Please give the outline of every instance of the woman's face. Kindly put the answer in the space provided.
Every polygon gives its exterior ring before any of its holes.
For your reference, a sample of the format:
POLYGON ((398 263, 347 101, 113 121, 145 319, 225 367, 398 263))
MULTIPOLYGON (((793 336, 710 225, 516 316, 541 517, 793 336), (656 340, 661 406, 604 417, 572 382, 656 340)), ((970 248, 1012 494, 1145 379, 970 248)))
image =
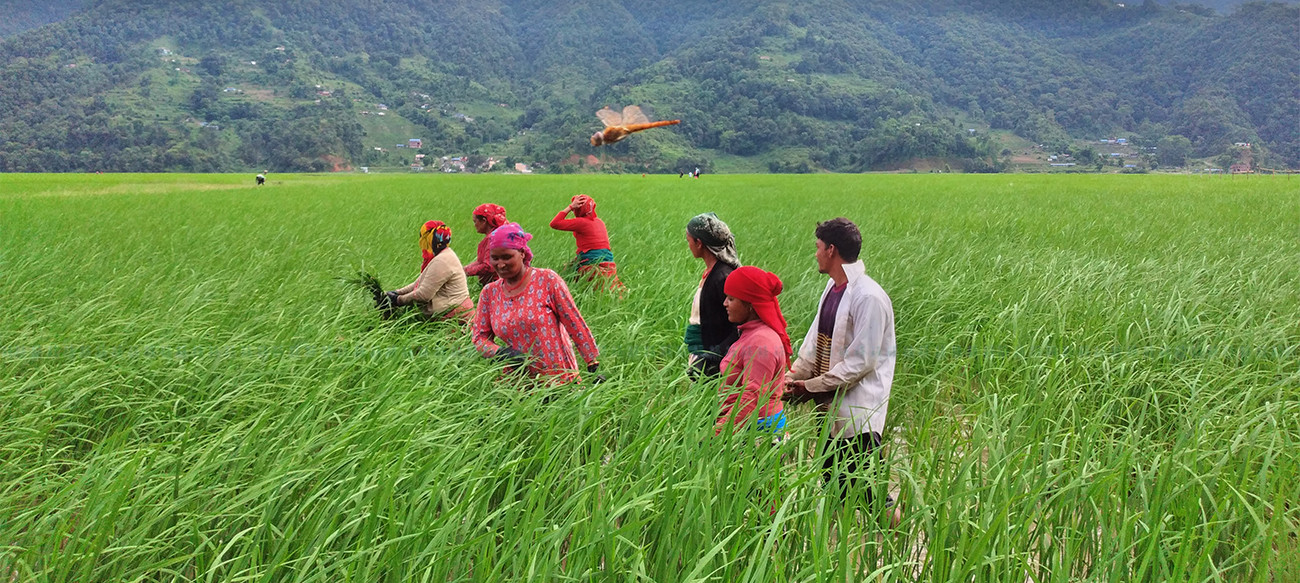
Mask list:
POLYGON ((738 299, 729 295, 724 298, 724 307, 727 313, 729 321, 734 324, 742 324, 750 320, 753 316, 752 306, 747 302, 738 299))
POLYGON ((491 265, 498 277, 508 280, 513 280, 521 275, 524 267, 524 255, 522 251, 513 249, 499 248, 494 248, 490 250, 490 259, 491 265))
POLYGON ((703 258, 705 247, 701 241, 692 236, 688 232, 686 235, 686 240, 689 248, 692 254, 695 258, 703 258))
POLYGON ((475 215, 473 217, 475 228, 478 233, 486 235, 490 233, 490 229, 488 221, 483 216, 475 215))

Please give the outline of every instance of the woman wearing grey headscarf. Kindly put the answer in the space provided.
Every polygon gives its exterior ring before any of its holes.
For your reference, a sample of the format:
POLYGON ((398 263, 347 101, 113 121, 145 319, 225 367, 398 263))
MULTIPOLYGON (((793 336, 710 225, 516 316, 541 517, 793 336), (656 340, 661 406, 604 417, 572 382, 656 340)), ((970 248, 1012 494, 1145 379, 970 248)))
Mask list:
POLYGON ((729 321, 723 302, 725 298, 724 285, 729 274, 740 265, 732 233, 726 224, 713 213, 704 213, 692 218, 687 225, 686 240, 693 255, 705 262, 705 269, 699 286, 695 292, 684 339, 690 353, 690 374, 694 379, 702 375, 719 376, 721 359, 738 337, 737 326, 729 321))

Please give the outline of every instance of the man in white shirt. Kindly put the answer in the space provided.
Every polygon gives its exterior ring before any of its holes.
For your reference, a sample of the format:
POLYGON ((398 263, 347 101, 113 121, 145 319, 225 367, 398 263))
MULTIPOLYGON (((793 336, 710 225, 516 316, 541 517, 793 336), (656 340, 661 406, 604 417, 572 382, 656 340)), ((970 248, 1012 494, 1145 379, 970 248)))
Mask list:
POLYGON ((818 224, 816 231, 816 257, 820 272, 830 276, 816 316, 787 377, 788 395, 816 400, 819 409, 831 415, 832 427, 826 444, 825 477, 828 487, 839 491, 841 497, 864 496, 871 503, 873 485, 860 479, 860 474, 871 466, 873 454, 878 459, 896 361, 894 318, 891 300, 879 284, 866 275, 864 266, 858 259, 861 248, 861 235, 855 224, 843 217, 818 224))

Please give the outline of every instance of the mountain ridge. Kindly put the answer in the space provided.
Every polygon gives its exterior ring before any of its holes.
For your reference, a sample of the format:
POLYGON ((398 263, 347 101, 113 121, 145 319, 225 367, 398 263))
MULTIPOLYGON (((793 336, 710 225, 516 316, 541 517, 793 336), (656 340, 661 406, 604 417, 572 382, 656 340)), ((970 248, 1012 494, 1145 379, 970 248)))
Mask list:
POLYGON ((1237 141, 1258 143, 1260 160, 1300 166, 1300 105, 1295 73, 1300 53, 1293 31, 1300 9, 1275 3, 1245 5, 1226 17, 1152 5, 1120 9, 1106 2, 917 2, 910 4, 813 0, 797 8, 762 0, 711 3, 702 10, 688 2, 643 3, 581 0, 557 9, 536 0, 356 3, 345 0, 308 0, 291 4, 243 0, 216 6, 197 2, 159 3, 100 0, 62 20, 0 41, 0 87, 25 87, 0 95, 0 171, 324 169, 415 162, 414 153, 396 148, 397 136, 421 137, 424 157, 460 154, 538 163, 555 170, 579 170, 564 161, 596 153, 607 169, 663 172, 722 160, 769 171, 864 171, 926 157, 958 160, 969 171, 995 170, 1006 166, 1009 141, 1032 141, 1054 151, 1077 151, 1090 138, 1121 135, 1149 147, 1174 136, 1187 139, 1191 156, 1224 156, 1237 141), (676 129, 648 132, 598 153, 585 145, 599 106, 642 103, 659 115, 684 120, 676 129))

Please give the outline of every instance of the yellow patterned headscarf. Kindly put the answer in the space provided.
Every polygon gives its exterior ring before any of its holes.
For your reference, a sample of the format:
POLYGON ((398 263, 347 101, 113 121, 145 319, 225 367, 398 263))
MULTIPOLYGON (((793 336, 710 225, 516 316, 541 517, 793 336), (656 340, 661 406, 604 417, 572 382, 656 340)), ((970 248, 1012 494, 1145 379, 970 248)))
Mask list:
POLYGON ((447 247, 451 241, 451 229, 440 221, 428 221, 421 227, 419 242, 422 253, 423 261, 421 268, 421 272, 431 259, 447 247))

